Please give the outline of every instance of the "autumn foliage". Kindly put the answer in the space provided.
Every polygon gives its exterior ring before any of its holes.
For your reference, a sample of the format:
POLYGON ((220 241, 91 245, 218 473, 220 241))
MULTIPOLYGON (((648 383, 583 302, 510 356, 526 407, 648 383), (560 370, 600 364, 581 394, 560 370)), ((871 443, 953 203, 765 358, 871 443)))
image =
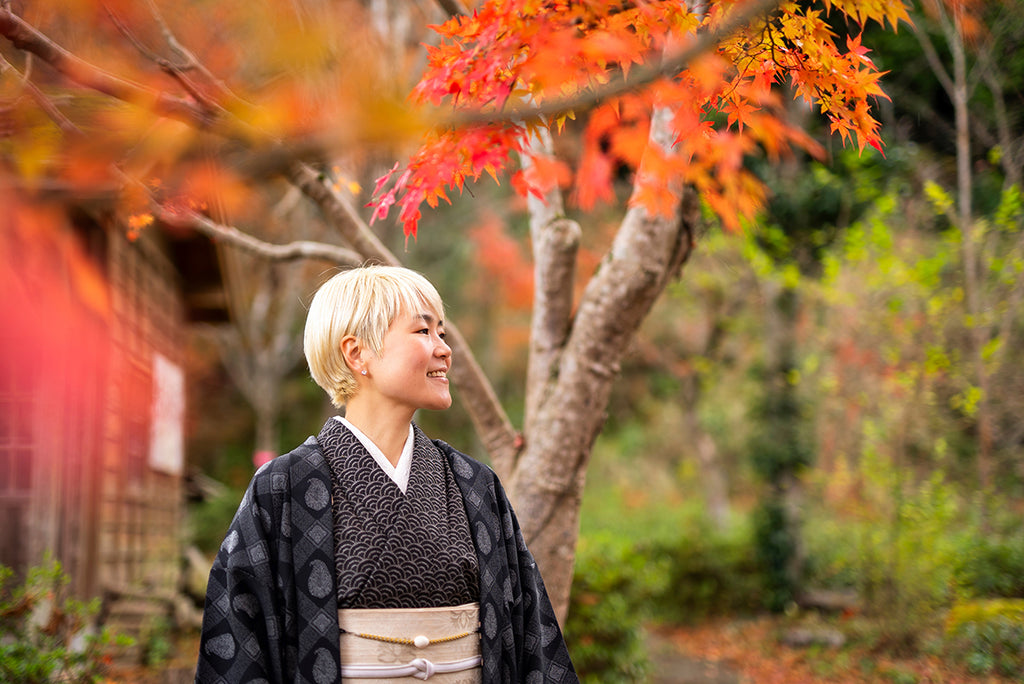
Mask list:
POLYGON ((708 3, 707 10, 689 10, 686 3, 645 2, 498 0, 480 5, 471 16, 458 16, 435 28, 442 43, 429 49, 429 66, 412 94, 417 104, 452 108, 457 124, 433 131, 405 167, 397 166, 377 183, 374 216, 381 219, 396 205, 407 235, 415 235, 423 202, 432 207, 462 189, 467 180, 510 173, 515 189, 542 197, 551 187, 572 182, 574 202, 585 210, 611 198, 613 175, 623 167, 638 172, 632 202, 662 215, 670 211, 674 200, 666 188, 680 181, 694 186, 730 227, 755 214, 765 196, 762 186, 744 168, 744 157, 760 151, 775 159, 795 147, 819 154, 818 144, 786 119, 788 98, 796 97, 816 106, 842 141, 882 150, 878 121, 871 114, 872 99, 885 96, 878 82, 880 76, 858 34, 839 41, 829 22, 840 20, 861 28, 870 21, 893 26, 909 17, 902 2, 783 2, 776 11, 759 11, 736 31, 728 29, 753 3, 730 0, 708 3), (566 120, 584 111, 588 114, 583 150, 571 173, 564 162, 532 154, 528 138, 539 126, 560 132, 566 120), (671 111, 674 149, 668 154, 646 144, 651 113, 658 107, 671 111), (701 35, 722 35, 716 47, 699 55, 692 49, 701 35), (513 167, 517 152, 534 156, 527 173, 513 167))
POLYGON ((691 3, 606 0, 492 0, 434 27, 438 44, 427 47, 427 65, 406 102, 400 77, 414 65, 407 53, 393 54, 365 28, 372 21, 362 3, 206 3, 181 7, 162 2, 71 0, 60 8, 13 3, 0 9, 0 35, 4 35, 4 152, 11 170, 27 187, 40 188, 45 177, 76 193, 115 192, 131 217, 144 214, 151 199, 184 208, 224 202, 227 216, 243 216, 254 201, 245 184, 285 169, 291 160, 323 159, 397 141, 416 142, 418 149, 377 183, 371 217, 382 220, 395 209, 407 235, 415 235, 424 203, 432 208, 480 176, 507 177, 520 193, 542 195, 553 187, 571 188, 571 200, 584 211, 611 199, 614 177, 634 173, 633 203, 663 214, 673 206, 672 185, 690 183, 730 227, 753 215, 763 202, 765 189, 744 168, 745 156, 762 153, 774 158, 796 148, 818 153, 818 145, 785 115, 793 97, 816 106, 843 142, 882 149, 878 120, 871 114, 872 100, 884 96, 876 69, 858 34, 870 21, 894 27, 909 16, 902 2, 831 0, 813 3, 730 0, 691 3), (559 133, 568 119, 578 119, 585 126, 580 153, 573 159, 551 159, 529 147, 529 136, 540 127, 559 133), (657 108, 670 112, 674 147, 647 145, 650 116, 657 108), (520 152, 534 157, 529 165, 516 166, 520 152))

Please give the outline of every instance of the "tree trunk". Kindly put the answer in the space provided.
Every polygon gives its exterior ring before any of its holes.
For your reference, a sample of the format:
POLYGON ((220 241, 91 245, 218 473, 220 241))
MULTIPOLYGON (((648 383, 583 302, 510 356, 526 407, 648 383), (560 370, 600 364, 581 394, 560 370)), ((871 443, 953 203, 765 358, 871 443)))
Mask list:
MULTIPOLYGON (((560 620, 566 616, 572 577, 582 491, 592 446, 604 422, 612 384, 618 374, 622 358, 653 303, 679 271, 692 248, 700 208, 694 189, 676 187, 673 191, 679 200, 674 217, 653 216, 639 206, 629 210, 604 261, 587 285, 567 337, 558 354, 551 355, 550 369, 543 381, 543 392, 534 387, 527 392, 538 402, 531 417, 523 451, 516 464, 510 487, 527 543, 531 546, 560 620)), ((667 110, 657 110, 652 121, 651 142, 663 154, 670 154, 672 144, 667 125, 671 115, 667 110)), ((535 308, 534 316, 545 316, 535 308)))
POLYGON ((977 407, 977 467, 979 487, 984 492, 991 488, 993 476, 992 457, 993 426, 992 421, 990 377, 984 358, 984 349, 989 333, 980 317, 986 306, 983 300, 983 277, 980 271, 976 230, 973 219, 972 192, 973 175, 972 170, 970 128, 970 95, 973 85, 968 77, 967 61, 962 22, 958 11, 951 19, 939 5, 938 19, 951 53, 953 64, 952 74, 947 72, 923 27, 917 29, 916 33, 934 74, 946 92, 954 108, 957 181, 957 212, 949 217, 961 233, 961 252, 964 270, 964 289, 970 347, 969 352, 974 378, 980 395, 977 407))
POLYGON ((728 480, 714 439, 698 425, 691 434, 695 439, 696 452, 702 480, 706 506, 709 517, 717 530, 723 531, 727 529, 730 511, 730 504, 728 494, 728 480))

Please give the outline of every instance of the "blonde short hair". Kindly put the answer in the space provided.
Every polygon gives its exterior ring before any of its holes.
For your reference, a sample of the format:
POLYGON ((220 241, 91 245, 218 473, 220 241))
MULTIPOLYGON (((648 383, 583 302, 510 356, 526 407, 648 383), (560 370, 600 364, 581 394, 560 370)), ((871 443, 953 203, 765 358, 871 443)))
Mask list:
POLYGON ((382 352, 384 335, 397 317, 404 312, 416 313, 423 305, 439 320, 443 320, 443 304, 437 291, 423 275, 406 268, 374 265, 350 269, 336 274, 319 288, 310 304, 305 326, 303 342, 304 353, 312 376, 316 383, 327 392, 334 406, 341 408, 354 395, 357 388, 356 381, 341 352, 341 341, 348 336, 354 336, 368 349, 378 356, 382 352))

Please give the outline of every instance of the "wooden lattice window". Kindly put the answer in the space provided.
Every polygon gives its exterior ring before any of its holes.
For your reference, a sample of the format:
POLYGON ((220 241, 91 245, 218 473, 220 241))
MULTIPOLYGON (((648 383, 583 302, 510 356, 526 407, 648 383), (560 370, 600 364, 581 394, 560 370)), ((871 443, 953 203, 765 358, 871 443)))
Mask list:
POLYGON ((0 529, 5 530, 0 536, 0 563, 12 568, 19 574, 25 571, 28 559, 24 539, 32 486, 33 422, 33 411, 36 381, 36 369, 18 354, 12 352, 21 340, 13 339, 17 331, 0 332, 0 345, 5 351, 0 356, 0 529))

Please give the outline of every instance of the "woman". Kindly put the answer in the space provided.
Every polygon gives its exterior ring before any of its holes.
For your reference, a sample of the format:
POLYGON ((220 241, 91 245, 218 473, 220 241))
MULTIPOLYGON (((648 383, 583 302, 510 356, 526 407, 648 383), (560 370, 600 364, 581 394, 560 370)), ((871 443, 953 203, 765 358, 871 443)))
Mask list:
POLYGON ((491 470, 441 441, 429 439, 411 420, 418 409, 442 410, 452 405, 448 377, 452 352, 444 340, 443 305, 434 287, 422 276, 405 268, 373 266, 339 273, 320 288, 310 305, 303 346, 313 378, 346 415, 329 419, 318 436, 256 471, 214 562, 208 585, 196 682, 286 682, 389 681, 411 677, 439 682, 578 682, 539 574, 502 487, 491 470))

